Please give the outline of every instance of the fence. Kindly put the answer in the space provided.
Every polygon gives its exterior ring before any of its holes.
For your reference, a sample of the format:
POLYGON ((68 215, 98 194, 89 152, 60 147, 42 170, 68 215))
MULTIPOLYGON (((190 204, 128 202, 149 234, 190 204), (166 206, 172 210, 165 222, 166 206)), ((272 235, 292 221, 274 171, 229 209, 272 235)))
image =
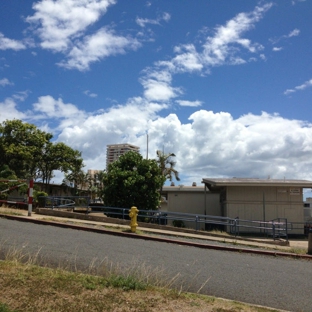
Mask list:
POLYGON ((49 196, 47 197, 39 197, 40 202, 42 199, 44 207, 53 209, 56 208, 75 208, 79 207, 88 209, 90 201, 90 197, 86 196, 49 196))
MULTIPOLYGON (((203 227, 207 230, 216 229, 221 229, 236 236, 246 232, 250 234, 259 233, 271 237, 275 240, 281 238, 288 240, 288 232, 295 228, 294 223, 290 223, 284 218, 279 218, 264 222, 265 221, 246 220, 242 219, 208 215, 194 214, 174 212, 166 212, 158 210, 139 210, 138 219, 139 222, 144 222, 153 223, 166 226, 169 220, 174 225, 183 227, 185 222, 193 223, 196 231, 203 227)), ((102 212, 108 217, 124 219, 129 219, 129 208, 122 208, 102 206, 101 204, 92 204, 89 197, 81 196, 71 196, 65 197, 54 196, 50 197, 45 197, 45 208, 69 208, 86 207, 85 213, 102 212)))
MULTIPOLYGON (((155 223, 161 225, 167 225, 167 221, 172 221, 173 224, 178 224, 180 220, 180 226, 184 224, 184 222, 190 222, 194 223, 197 232, 203 224, 205 229, 211 229, 223 227, 224 230, 236 236, 243 232, 253 233, 258 232, 269 237, 271 237, 275 240, 279 238, 284 238, 288 241, 288 231, 292 229, 292 224, 287 222, 286 218, 280 218, 265 222, 261 221, 245 220, 237 218, 232 218, 216 216, 196 214, 192 214, 175 212, 165 212, 157 210, 140 210, 138 216, 139 221, 155 223)), ((122 208, 99 206, 93 206, 92 203, 89 207, 88 213, 99 211, 103 212, 106 216, 124 219, 129 219, 128 215, 129 213, 129 208, 122 208)))
POLYGON ((2 200, 0 202, 3 203, 20 205, 24 205, 26 204, 28 207, 28 216, 31 216, 32 211, 33 197, 33 192, 34 182, 32 178, 28 179, 30 180, 24 180, 26 179, 20 180, 7 180, 1 179, 0 182, 8 183, 12 183, 23 182, 20 184, 11 186, 8 188, 4 190, 0 191, 0 194, 7 192, 11 190, 19 187, 27 183, 28 183, 27 202, 27 203, 24 203, 24 201, 2 200))

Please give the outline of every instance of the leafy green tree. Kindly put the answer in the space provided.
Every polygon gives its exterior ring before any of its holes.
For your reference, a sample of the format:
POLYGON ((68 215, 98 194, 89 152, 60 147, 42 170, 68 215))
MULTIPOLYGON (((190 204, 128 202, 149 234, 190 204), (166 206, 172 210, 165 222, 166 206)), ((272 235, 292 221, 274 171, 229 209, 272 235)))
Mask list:
POLYGON ((130 151, 124 154, 117 160, 109 165, 106 172, 103 173, 103 183, 104 187, 103 192, 103 197, 105 206, 130 208, 131 206, 135 206, 140 210, 151 210, 156 209, 159 205, 159 190, 164 182, 164 178, 155 160, 145 159, 138 153, 130 151))
POLYGON ((70 171, 80 170, 83 166, 83 160, 80 152, 71 148, 65 144, 61 142, 54 143, 48 142, 44 147, 40 156, 37 162, 38 168, 38 175, 46 186, 50 181, 53 177, 53 171, 58 170, 66 174, 70 171))
POLYGON ((78 167, 74 168, 73 169, 69 174, 65 174, 65 179, 68 181, 73 183, 74 187, 73 186, 74 194, 74 195, 78 196, 81 195, 81 191, 87 189, 88 185, 88 174, 83 171, 79 165, 78 167))
POLYGON ((0 179, 14 180, 18 179, 17 178, 14 171, 10 169, 8 165, 2 165, 0 168, 0 179))
POLYGON ((32 177, 35 179, 41 179, 43 183, 47 185, 53 176, 53 172, 56 170, 66 173, 73 171, 81 170, 83 164, 83 160, 79 151, 73 149, 61 142, 54 143, 50 141, 53 137, 53 135, 40 130, 33 124, 25 123, 20 120, 7 120, 0 124, 0 168, 7 164, 9 170, 14 171, 16 176, 20 179, 32 177))
POLYGON ((0 160, 0 165, 8 165, 10 169, 14 171, 19 178, 26 178, 30 176, 36 178, 37 172, 37 165, 38 157, 40 157, 42 150, 46 143, 53 137, 52 134, 39 130, 36 126, 28 123, 24 123, 20 120, 5 120, 0 126, 0 149, 1 153, 0 160))

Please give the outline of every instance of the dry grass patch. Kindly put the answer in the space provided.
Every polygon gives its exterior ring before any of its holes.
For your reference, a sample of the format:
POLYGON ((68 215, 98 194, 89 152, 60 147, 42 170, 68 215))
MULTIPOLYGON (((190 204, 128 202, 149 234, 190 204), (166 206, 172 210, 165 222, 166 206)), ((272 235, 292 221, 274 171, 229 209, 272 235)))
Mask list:
POLYGON ((15 256, 11 253, 8 260, 0 261, 0 312, 31 311, 55 311, 117 311, 134 311, 138 312, 157 311, 183 311, 187 312, 194 311, 232 311, 236 312, 243 311, 249 312, 272 311, 261 308, 201 295, 186 293, 165 287, 159 288, 152 283, 169 285, 173 283, 174 279, 167 281, 161 280, 159 272, 150 273, 149 281, 146 277, 142 277, 148 272, 136 272, 132 270, 123 275, 117 275, 118 268, 113 270, 109 268, 100 276, 67 271, 62 269, 53 269, 35 265, 36 257, 32 257, 24 264, 20 263, 21 257, 16 251, 15 256), (159 274, 159 281, 155 277, 159 274))

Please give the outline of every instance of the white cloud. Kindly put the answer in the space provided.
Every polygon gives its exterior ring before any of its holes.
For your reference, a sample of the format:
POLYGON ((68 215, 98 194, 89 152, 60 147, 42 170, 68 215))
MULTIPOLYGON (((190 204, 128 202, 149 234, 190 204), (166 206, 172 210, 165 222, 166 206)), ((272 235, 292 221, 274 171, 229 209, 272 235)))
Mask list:
POLYGON ((248 114, 235 119, 227 112, 215 112, 204 110, 199 110, 190 115, 188 122, 183 123, 175 113, 162 117, 158 114, 168 106, 150 102, 141 97, 131 98, 125 105, 117 105, 105 111, 89 114, 79 110, 74 104, 66 103, 61 99, 55 99, 50 96, 41 96, 33 106, 33 112, 22 113, 18 109, 13 99, 6 99, 0 106, 0 121, 7 119, 19 118, 25 120, 43 121, 44 127, 50 129, 49 124, 53 122, 59 123, 56 128, 59 134, 57 139, 82 152, 86 168, 105 169, 106 153, 106 144, 129 142, 140 147, 142 155, 146 156, 146 133, 149 133, 149 158, 155 158, 157 149, 164 148, 165 152, 174 152, 177 156, 177 169, 183 177, 181 183, 186 184, 194 181, 200 184, 202 177, 231 177, 235 176, 258 177, 312 179, 312 173, 306 169, 312 166, 312 125, 299 120, 292 120, 283 118, 277 114, 269 114, 264 112, 260 115, 248 114))
POLYGON ((20 41, 12 39, 6 38, 0 31, 0 50, 9 50, 7 49, 17 50, 15 51, 26 49, 25 43, 24 45, 21 41, 20 41))
POLYGON ((273 47, 273 51, 276 52, 283 50, 283 48, 281 47, 273 47))
MULTIPOLYGON (((275 44, 282 40, 283 39, 291 38, 292 37, 299 36, 300 32, 300 30, 299 29, 295 29, 291 31, 290 30, 289 34, 285 35, 282 36, 277 38, 273 38, 269 39, 273 44, 275 44)), ((274 49, 273 50, 274 52, 274 49)))
POLYGON ((177 103, 181 106, 196 107, 198 107, 202 105, 202 102, 197 100, 195 101, 180 100, 176 100, 176 104, 177 103))
POLYGON ((296 120, 285 119, 277 115, 271 115, 264 112, 260 115, 249 114, 236 119, 226 112, 215 113, 211 111, 201 110, 195 112, 189 118, 189 122, 183 124, 175 114, 171 114, 165 117, 158 116, 157 112, 164 107, 153 104, 149 104, 143 98, 136 98, 124 106, 116 106, 106 112, 87 117, 84 122, 63 129, 59 139, 82 151, 87 167, 103 169, 105 165, 106 144, 126 142, 140 146, 142 155, 146 155, 146 130, 149 134, 149 158, 155 158, 155 151, 163 146, 166 152, 174 152, 177 156, 177 170, 184 176, 187 181, 194 180, 197 176, 197 182, 200 183, 202 177, 234 176, 257 177, 265 177, 269 175, 273 178, 305 178, 312 179, 312 174, 305 169, 312 165, 312 125, 296 120))
POLYGON ((301 91, 307 88, 312 86, 312 79, 309 80, 305 82, 301 85, 297 86, 292 89, 288 89, 283 93, 286 95, 297 92, 297 91, 301 91))
POLYGON ((244 38, 242 37, 244 33, 254 28, 255 23, 259 21, 263 17, 264 13, 272 7, 271 2, 260 7, 256 7, 253 12, 245 13, 240 13, 224 25, 219 26, 215 28, 213 36, 208 36, 202 46, 202 52, 198 52, 195 46, 191 44, 183 45, 175 47, 174 51, 177 55, 169 61, 158 62, 158 65, 167 66, 168 70, 175 72, 187 72, 207 70, 211 67, 225 65, 223 64, 237 65, 246 63, 246 61, 239 55, 241 51, 240 47, 244 48, 250 53, 258 53, 264 49, 262 45, 258 43, 252 43, 250 39, 244 38))
POLYGON ((15 102, 14 98, 7 98, 2 102, 0 102, 0 123, 6 120, 21 119, 27 119, 27 112, 25 113, 18 110, 16 100, 15 102))
POLYGON ((286 36, 290 38, 291 37, 298 36, 300 34, 300 30, 298 29, 294 29, 294 30, 290 32, 290 33, 286 36))
POLYGON ((105 28, 102 28, 94 34, 89 36, 86 36, 82 42, 78 42, 76 46, 68 53, 68 60, 59 63, 59 65, 69 69, 73 69, 74 68, 83 71, 88 70, 90 63, 96 62, 106 57, 113 55, 120 54, 124 54, 126 51, 126 49, 130 49, 134 50, 138 48, 141 44, 134 38, 129 38, 115 35, 113 31, 105 28))
POLYGON ((87 90, 83 92, 84 94, 92 98, 94 98, 98 96, 97 94, 93 93, 88 90, 87 90))
POLYGON ((80 36, 85 31, 87 27, 99 20, 100 16, 106 12, 109 6, 115 4, 116 0, 55 0, 44 0, 33 4, 33 9, 36 11, 34 15, 26 17, 26 21, 34 25, 37 33, 41 40, 41 48, 48 49, 59 52, 66 51, 71 46, 72 40, 80 36))
MULTIPOLYGON (((178 54, 170 61, 172 62, 167 62, 167 65, 170 70, 174 69, 174 71, 179 72, 187 72, 200 71, 202 70, 204 66, 203 62, 202 57, 199 53, 198 54, 194 45, 188 44, 189 45, 178 46, 180 47, 175 47, 175 52, 178 54)), ((166 63, 164 62, 159 62, 159 65, 166 65, 166 63)))
MULTIPOLYGON (((174 98, 183 93, 181 88, 171 86, 172 78, 173 74, 189 72, 209 73, 211 67, 225 65, 225 64, 238 65, 246 63, 240 54, 240 47, 242 47, 250 53, 258 53, 263 50, 263 46, 257 43, 253 43, 248 39, 241 37, 244 33, 253 28, 255 23, 261 19, 266 11, 272 7, 272 2, 259 7, 257 6, 251 13, 241 13, 230 20, 223 26, 219 26, 214 30, 214 35, 206 38, 202 48, 202 52, 198 52, 194 44, 187 44, 174 47, 175 56, 169 60, 162 60, 154 63, 154 68, 145 70, 144 75, 140 80, 143 86, 145 99, 156 101, 169 101, 174 98)), ((267 60, 264 54, 260 52, 259 59, 267 60)))
POLYGON ((97 22, 110 6, 116 3, 116 0, 44 0, 33 4, 34 15, 26 17, 26 21, 30 23, 34 31, 39 37, 41 41, 41 48, 65 54, 66 59, 57 64, 68 69, 77 69, 81 71, 88 70, 91 63, 98 61, 109 56, 124 53, 129 49, 136 50, 141 44, 134 38, 127 37, 116 35, 113 30, 103 27, 91 34, 87 35, 87 31, 90 26, 97 22))
POLYGON ((171 84, 172 77, 170 73, 166 70, 162 71, 152 70, 151 71, 147 70, 147 74, 141 79, 141 83, 144 88, 144 95, 147 100, 152 101, 168 101, 176 97, 180 94, 182 94, 182 89, 172 87, 171 84))
POLYGON ((38 102, 33 104, 33 108, 35 115, 32 117, 35 119, 39 119, 54 122, 59 123, 58 129, 62 129, 65 127, 70 127, 83 122, 88 115, 87 113, 78 109, 74 104, 68 103, 64 103, 62 99, 60 98, 56 100, 52 96, 48 95, 46 96, 42 96, 38 98, 38 102))
POLYGON ((298 2, 304 2, 307 0, 292 0, 292 5, 294 5, 298 2))
POLYGON ((237 49, 234 47, 240 45, 252 53, 255 53, 262 50, 263 46, 257 43, 253 43, 248 39, 241 37, 243 34, 253 28, 255 23, 259 21, 263 17, 264 13, 272 7, 272 3, 268 3, 260 7, 256 7, 255 10, 249 13, 240 13, 235 17, 227 22, 225 26, 220 26, 215 29, 215 35, 212 37, 208 37, 206 42, 204 45, 203 57, 206 64, 212 66, 220 65, 226 63, 231 63, 236 60, 237 49))
POLYGON ((7 79, 8 78, 2 78, 4 79, 0 79, 0 86, 5 87, 3 86, 12 85, 14 84, 7 79))
POLYGON ((165 12, 164 11, 163 15, 155 19, 139 18, 138 16, 136 19, 136 23, 141 27, 145 27, 146 25, 147 24, 160 25, 161 20, 162 21, 166 21, 167 22, 171 19, 171 15, 169 13, 165 12))

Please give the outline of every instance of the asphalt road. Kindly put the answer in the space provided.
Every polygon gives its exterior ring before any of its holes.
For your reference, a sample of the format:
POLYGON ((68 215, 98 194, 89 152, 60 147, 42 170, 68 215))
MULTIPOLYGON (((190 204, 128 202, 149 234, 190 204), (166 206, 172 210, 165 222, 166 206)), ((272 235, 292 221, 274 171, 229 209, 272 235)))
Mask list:
POLYGON ((176 286, 182 285, 182 290, 197 292, 208 279, 207 284, 201 289, 201 293, 229 299, 268 306, 275 308, 291 311, 312 312, 312 262, 306 260, 272 257, 212 250, 208 250, 174 244, 154 242, 150 241, 75 230, 50 226, 14 221, 0 218, 0 254, 11 248, 31 254, 39 253, 44 264, 54 265, 72 269, 87 270, 91 268, 95 271, 100 272, 105 264, 110 264, 123 269, 138 267, 148 273, 157 270, 163 273, 163 278, 169 279, 178 275, 179 277, 176 281, 176 286))

